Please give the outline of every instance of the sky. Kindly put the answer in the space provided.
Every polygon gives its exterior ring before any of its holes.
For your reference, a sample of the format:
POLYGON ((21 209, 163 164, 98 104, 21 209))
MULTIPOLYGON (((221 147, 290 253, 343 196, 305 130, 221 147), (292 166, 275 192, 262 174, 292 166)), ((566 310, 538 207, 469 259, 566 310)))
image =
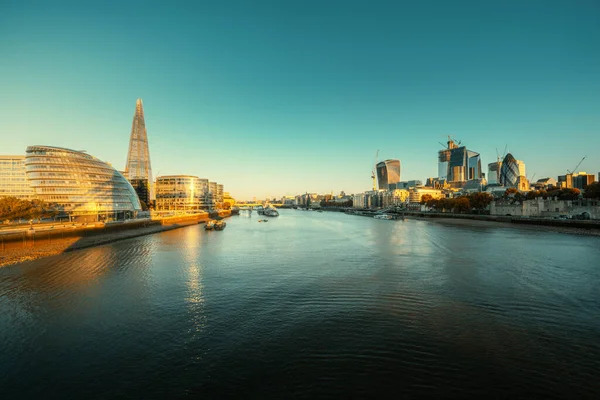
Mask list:
POLYGON ((237 199, 273 197, 309 192, 353 193, 369 190, 376 150, 380 159, 397 158, 402 162, 402 180, 437 177, 437 153, 449 134, 480 155, 485 166, 507 150, 526 163, 529 178, 563 175, 587 155, 579 170, 598 174, 600 167, 600 4, 597 0, 413 1, 191 1, 187 2, 115 1, 49 1, 5 0, 0 3, 0 154, 24 154, 27 145, 48 145, 84 150, 122 170, 125 164, 136 99, 143 98, 153 172, 157 175, 194 174, 221 183, 237 199))

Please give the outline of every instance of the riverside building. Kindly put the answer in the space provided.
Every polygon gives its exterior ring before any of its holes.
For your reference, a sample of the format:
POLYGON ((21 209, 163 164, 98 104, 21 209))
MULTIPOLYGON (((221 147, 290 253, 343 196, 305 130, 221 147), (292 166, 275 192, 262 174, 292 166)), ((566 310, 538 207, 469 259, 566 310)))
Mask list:
POLYGON ((157 178, 156 185, 156 211, 172 211, 199 212, 205 208, 205 190, 206 188, 205 181, 196 176, 186 175, 172 175, 168 176, 161 176, 157 178))
POLYGON ((7 155, 5 156, 0 156, 0 197, 8 197, 8 196, 26 200, 30 200, 35 197, 35 193, 29 184, 26 177, 25 156, 13 156, 7 155))
POLYGON ((141 208, 137 194, 126 178, 118 171, 108 164, 84 152, 57 147, 43 146, 29 146, 26 151, 25 162, 27 180, 38 198, 50 203, 56 203, 61 211, 73 217, 85 217, 85 221, 100 220, 124 219, 134 217, 141 208))

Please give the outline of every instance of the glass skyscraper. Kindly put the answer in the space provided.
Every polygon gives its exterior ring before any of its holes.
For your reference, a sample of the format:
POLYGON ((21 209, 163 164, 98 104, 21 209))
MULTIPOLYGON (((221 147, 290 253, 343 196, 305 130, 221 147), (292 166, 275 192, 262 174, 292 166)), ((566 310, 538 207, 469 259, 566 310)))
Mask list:
POLYGON ((447 149, 439 151, 438 156, 438 179, 445 180, 450 183, 461 183, 470 180, 481 179, 482 175, 480 154, 469 150, 464 146, 459 147, 453 140, 449 140, 447 149))
POLYGON ((146 204, 150 204, 155 198, 147 134, 145 123, 143 104, 141 99, 137 99, 136 103, 136 107, 133 119, 128 153, 125 171, 124 175, 130 180, 139 196, 146 204))
POLYGON ((394 190, 396 188, 395 186, 400 182, 401 170, 401 165, 400 160, 396 159, 389 159, 378 163, 376 167, 377 174, 378 188, 382 190, 391 190, 390 184, 394 190))
POLYGON ((516 187, 518 179, 520 175, 519 166, 517 161, 511 153, 508 153, 505 157, 502 163, 500 174, 500 184, 507 187, 516 187))
POLYGON ((110 165, 86 153, 63 148, 44 146, 29 146, 26 151, 25 161, 26 173, 27 178, 37 197, 49 203, 56 203, 62 211, 74 215, 103 215, 107 217, 121 218, 141 210, 141 206, 137 194, 126 178, 110 165))

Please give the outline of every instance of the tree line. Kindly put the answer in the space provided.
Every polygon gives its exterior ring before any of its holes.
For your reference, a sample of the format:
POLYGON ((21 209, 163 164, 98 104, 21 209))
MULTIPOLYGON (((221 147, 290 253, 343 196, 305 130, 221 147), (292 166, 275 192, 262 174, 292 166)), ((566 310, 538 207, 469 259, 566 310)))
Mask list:
MULTIPOLYGON (((435 199, 432 195, 428 194, 422 195, 420 203, 439 212, 474 213, 483 213, 494 199, 494 196, 486 192, 478 192, 451 198, 445 198, 435 199)), ((579 199, 581 195, 581 190, 574 188, 555 188, 548 190, 533 190, 524 194, 520 192, 515 188, 509 188, 503 193, 502 198, 520 202, 535 199, 541 197, 545 199, 552 198, 556 198, 559 200, 575 200, 579 199)), ((600 199, 600 182, 596 182, 587 186, 582 198, 595 199, 600 199)))
POLYGON ((421 198, 421 204, 426 205, 430 208, 440 212, 445 212, 468 213, 472 212, 479 213, 483 213, 494 198, 491 194, 484 192, 477 192, 471 194, 450 198, 445 198, 435 199, 431 194, 424 194, 421 198))
POLYGON ((37 199, 29 200, 20 199, 13 197, 2 197, 0 200, 0 221, 24 219, 28 220, 42 218, 48 218, 53 217, 59 214, 56 204, 47 203, 42 200, 37 199))

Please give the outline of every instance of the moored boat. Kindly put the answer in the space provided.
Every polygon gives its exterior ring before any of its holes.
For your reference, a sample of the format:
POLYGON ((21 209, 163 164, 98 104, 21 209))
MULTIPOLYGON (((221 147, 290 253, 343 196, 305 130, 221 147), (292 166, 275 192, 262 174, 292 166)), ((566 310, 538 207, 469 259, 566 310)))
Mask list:
POLYGON ((207 221, 204 227, 205 230, 213 230, 217 221, 213 220, 208 220, 210 221, 207 221))
POLYGON ((217 230, 221 230, 225 229, 226 225, 225 221, 221 221, 216 221, 214 225, 214 229, 217 230))
POLYGON ((263 215, 271 217, 275 217, 279 216, 279 214, 277 210, 274 206, 270 205, 269 205, 264 209, 263 214, 263 215))

